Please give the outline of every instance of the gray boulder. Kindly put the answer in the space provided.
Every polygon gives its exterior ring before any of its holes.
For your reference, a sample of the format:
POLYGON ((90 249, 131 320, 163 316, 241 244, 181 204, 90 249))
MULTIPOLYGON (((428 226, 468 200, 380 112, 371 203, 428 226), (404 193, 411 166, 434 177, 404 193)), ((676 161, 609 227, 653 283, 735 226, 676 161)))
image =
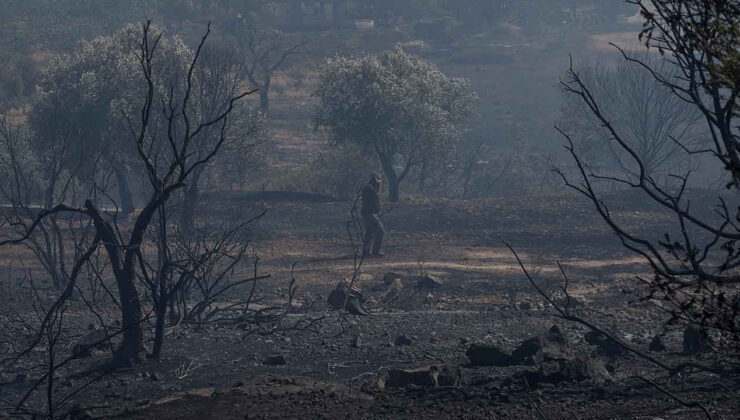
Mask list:
POLYGON ((495 346, 487 344, 477 344, 473 343, 468 349, 466 353, 472 364, 476 366, 509 366, 513 364, 512 357, 511 355, 495 346))
POLYGON ((523 365, 534 365, 549 361, 568 359, 572 355, 566 338, 557 326, 553 325, 547 332, 529 338, 522 342, 512 353, 512 364, 523 365))

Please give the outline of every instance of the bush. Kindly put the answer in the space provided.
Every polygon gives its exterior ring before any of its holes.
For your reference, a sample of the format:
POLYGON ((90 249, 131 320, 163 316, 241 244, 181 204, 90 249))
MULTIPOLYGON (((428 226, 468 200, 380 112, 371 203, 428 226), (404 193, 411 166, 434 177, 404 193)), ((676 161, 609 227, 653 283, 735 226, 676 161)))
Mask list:
POLYGON ((332 149, 322 154, 305 168, 279 183, 276 187, 286 190, 303 191, 333 196, 338 199, 348 201, 355 198, 363 185, 368 181, 371 172, 379 172, 372 158, 362 155, 358 150, 341 148, 343 149, 332 149))

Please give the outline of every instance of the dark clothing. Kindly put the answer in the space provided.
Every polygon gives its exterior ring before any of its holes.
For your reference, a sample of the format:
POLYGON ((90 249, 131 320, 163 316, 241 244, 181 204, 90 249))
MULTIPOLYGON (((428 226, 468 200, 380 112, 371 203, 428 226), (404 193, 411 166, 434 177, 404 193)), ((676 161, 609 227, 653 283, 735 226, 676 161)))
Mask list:
POLYGON ((385 232, 384 226, 378 214, 372 214, 363 216, 363 222, 365 231, 363 241, 363 251, 364 255, 378 255, 381 250, 383 237, 385 232))
POLYGON ((363 216, 376 215, 380 213, 380 198, 376 187, 368 183, 362 190, 362 204, 361 215, 363 216))
POLYGON ((362 189, 362 207, 361 211, 364 227, 363 250, 364 255, 372 254, 376 255, 380 253, 383 238, 385 231, 379 216, 380 210, 380 199, 377 186, 369 183, 362 189))

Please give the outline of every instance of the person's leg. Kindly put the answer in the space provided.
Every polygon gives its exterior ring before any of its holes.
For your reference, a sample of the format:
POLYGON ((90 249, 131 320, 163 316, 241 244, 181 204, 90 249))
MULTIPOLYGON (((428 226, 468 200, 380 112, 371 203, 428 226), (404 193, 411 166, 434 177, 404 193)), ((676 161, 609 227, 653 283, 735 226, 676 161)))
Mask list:
POLYGON ((383 224, 378 215, 373 215, 374 225, 374 237, 373 250, 372 255, 379 255, 381 252, 382 243, 385 231, 383 224))
POLYGON ((371 246, 373 242, 374 237, 375 223, 371 216, 363 216, 364 233, 363 242, 363 247, 362 249, 363 255, 369 255, 371 251, 371 246))

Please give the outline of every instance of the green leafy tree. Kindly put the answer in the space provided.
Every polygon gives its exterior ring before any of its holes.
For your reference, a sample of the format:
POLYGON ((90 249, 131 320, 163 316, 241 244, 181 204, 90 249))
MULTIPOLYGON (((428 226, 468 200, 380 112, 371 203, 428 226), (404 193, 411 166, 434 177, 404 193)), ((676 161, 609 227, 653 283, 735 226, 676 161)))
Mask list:
POLYGON ((466 79, 448 77, 431 64, 398 48, 378 54, 358 58, 338 57, 329 59, 321 66, 319 82, 315 94, 319 98, 314 115, 315 126, 328 128, 331 142, 337 146, 354 145, 366 152, 375 154, 386 176, 390 202, 398 201, 400 184, 413 168, 451 148, 460 136, 460 125, 472 111, 478 98, 466 79))
MULTIPOLYGON (((137 157, 129 142, 126 115, 133 115, 138 99, 144 94, 139 62, 132 52, 139 42, 140 28, 131 25, 110 36, 101 36, 89 41, 83 41, 72 52, 55 57, 43 71, 39 85, 38 99, 33 105, 29 120, 37 141, 50 144, 64 144, 71 148, 65 166, 79 172, 81 177, 89 176, 94 167, 93 163, 99 159, 105 162, 115 176, 117 182, 120 208, 125 215, 135 208, 131 190, 131 177, 142 169, 131 166, 137 164, 137 157)), ((192 53, 178 38, 161 38, 160 53, 156 58, 157 64, 172 75, 162 75, 158 89, 161 94, 165 84, 174 74, 184 72, 192 53)))

